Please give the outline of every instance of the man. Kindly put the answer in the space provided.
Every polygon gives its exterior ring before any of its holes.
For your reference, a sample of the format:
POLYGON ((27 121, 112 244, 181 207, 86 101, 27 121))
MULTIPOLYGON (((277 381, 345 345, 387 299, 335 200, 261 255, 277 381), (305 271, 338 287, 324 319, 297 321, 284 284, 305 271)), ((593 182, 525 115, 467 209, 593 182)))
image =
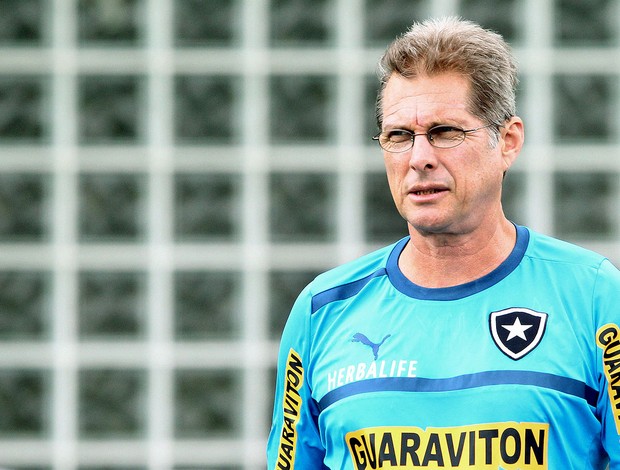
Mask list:
POLYGON ((620 470, 620 272, 602 256, 517 226, 506 219, 501 206, 502 180, 521 150, 524 139, 523 121, 515 115, 516 66, 504 39, 469 22, 450 18, 417 24, 390 45, 381 62, 381 82, 377 110, 381 132, 375 138, 382 147, 390 190, 399 212, 407 222, 409 235, 399 242, 319 276, 299 295, 284 331, 280 351, 273 423, 268 446, 269 469, 366 469, 419 468, 470 469, 604 469, 620 470))

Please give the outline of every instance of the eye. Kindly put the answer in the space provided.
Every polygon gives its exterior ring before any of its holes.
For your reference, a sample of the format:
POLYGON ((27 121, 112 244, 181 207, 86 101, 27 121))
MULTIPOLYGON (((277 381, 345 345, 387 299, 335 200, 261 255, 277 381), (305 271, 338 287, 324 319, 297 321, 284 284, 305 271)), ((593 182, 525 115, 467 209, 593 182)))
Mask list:
POLYGON ((386 138, 388 141, 396 143, 411 140, 412 136, 412 133, 408 131, 400 129, 394 129, 386 133, 386 138))
POLYGON ((456 127, 445 125, 440 125, 429 129, 428 134, 432 141, 458 141, 462 139, 464 135, 463 129, 456 127))

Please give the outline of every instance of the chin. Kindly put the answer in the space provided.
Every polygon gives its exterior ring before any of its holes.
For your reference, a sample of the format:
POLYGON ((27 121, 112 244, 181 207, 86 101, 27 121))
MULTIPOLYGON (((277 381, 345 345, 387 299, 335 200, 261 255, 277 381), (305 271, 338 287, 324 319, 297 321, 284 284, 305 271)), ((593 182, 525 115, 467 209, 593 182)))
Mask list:
POLYGON ((449 233, 450 229, 450 224, 442 223, 438 221, 432 223, 427 221, 425 222, 417 221, 413 221, 408 223, 410 230, 412 230, 423 235, 428 235, 444 233, 449 233))
POLYGON ((408 225, 418 231, 429 231, 433 232, 437 230, 442 231, 450 226, 455 222, 455 218, 448 213, 448 211, 440 210, 436 207, 407 207, 400 211, 401 216, 407 221, 408 225))

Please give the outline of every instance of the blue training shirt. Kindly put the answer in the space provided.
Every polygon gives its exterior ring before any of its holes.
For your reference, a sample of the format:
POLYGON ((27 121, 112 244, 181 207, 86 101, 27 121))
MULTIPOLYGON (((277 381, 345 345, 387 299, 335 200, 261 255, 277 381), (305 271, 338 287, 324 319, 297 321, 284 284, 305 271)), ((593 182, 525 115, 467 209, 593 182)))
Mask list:
POLYGON ((620 469, 620 272, 603 256, 518 226, 516 245, 508 258, 491 273, 475 281, 450 288, 424 288, 411 283, 398 268, 398 258, 409 238, 322 274, 303 290, 293 307, 281 340, 272 429, 268 444, 268 469, 503 469, 507 470, 556 469, 569 470, 620 469))

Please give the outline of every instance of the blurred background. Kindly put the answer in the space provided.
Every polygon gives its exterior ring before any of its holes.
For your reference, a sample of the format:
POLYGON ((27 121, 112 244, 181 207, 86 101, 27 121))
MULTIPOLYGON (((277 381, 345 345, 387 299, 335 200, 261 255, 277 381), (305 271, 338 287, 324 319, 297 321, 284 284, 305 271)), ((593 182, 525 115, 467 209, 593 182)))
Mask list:
POLYGON ((374 135, 375 65, 385 45, 415 20, 455 13, 501 32, 513 45, 521 67, 518 109, 526 124, 527 146, 506 181, 505 208, 513 221, 583 245, 620 262, 620 3, 616 0, 0 0, 0 467, 25 470, 122 469, 262 469, 270 420, 275 358, 280 333, 293 300, 304 285, 319 272, 404 236, 406 228, 393 209, 383 172, 381 152, 369 138, 374 135))

